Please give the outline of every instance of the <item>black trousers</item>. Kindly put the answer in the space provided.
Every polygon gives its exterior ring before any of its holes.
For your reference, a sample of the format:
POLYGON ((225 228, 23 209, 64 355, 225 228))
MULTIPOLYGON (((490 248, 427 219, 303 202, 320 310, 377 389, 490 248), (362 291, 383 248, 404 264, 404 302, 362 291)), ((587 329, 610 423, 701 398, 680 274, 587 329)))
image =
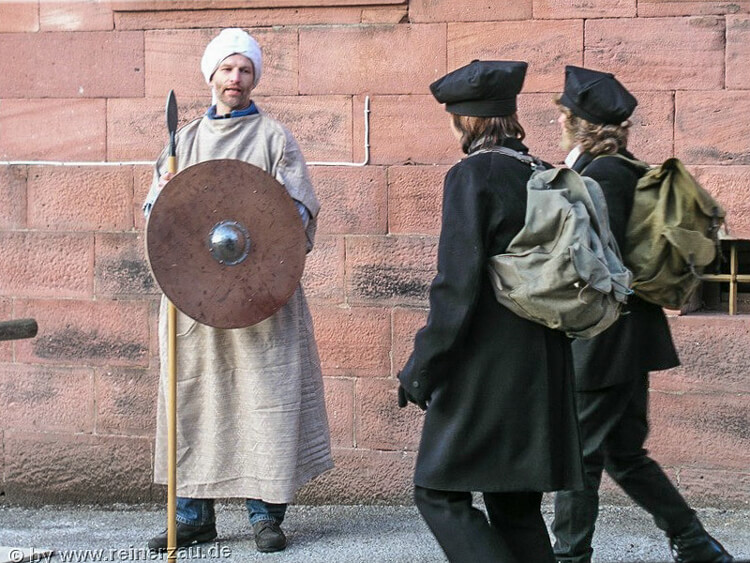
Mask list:
POLYGON ((558 561, 569 563, 589 563, 593 550, 591 544, 598 512, 599 498, 598 493, 603 469, 640 506, 652 515, 657 526, 670 535, 683 530, 692 520, 694 513, 656 462, 649 457, 647 450, 643 448, 648 432, 648 373, 632 381, 595 391, 578 392, 576 396, 584 458, 585 488, 580 491, 560 491, 555 496, 555 516, 552 527, 556 540, 554 550, 558 561))
POLYGON ((482 511, 472 506, 472 495, 468 492, 441 491, 417 486, 415 490, 415 499, 418 509, 451 563, 555 563, 550 541, 540 508, 543 493, 529 492, 483 493, 489 521, 482 511))

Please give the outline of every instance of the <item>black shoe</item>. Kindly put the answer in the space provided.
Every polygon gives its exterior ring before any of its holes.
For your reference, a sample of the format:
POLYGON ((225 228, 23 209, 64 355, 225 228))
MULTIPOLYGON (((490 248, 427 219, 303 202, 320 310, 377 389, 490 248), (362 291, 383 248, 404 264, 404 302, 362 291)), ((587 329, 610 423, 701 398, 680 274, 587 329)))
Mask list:
POLYGON ((680 533, 670 537, 670 546, 675 563, 730 563, 735 560, 724 548, 721 544, 706 532, 699 520, 695 518, 687 528, 680 533))
POLYGON ((257 550, 264 553, 275 552, 284 550, 288 544, 284 533, 275 521, 268 520, 264 520, 253 524, 253 528, 257 550))
MULTIPOLYGON (((186 547, 194 544, 213 541, 217 536, 215 524, 211 524, 200 526, 194 526, 177 522, 176 531, 176 547, 186 547)), ((148 548, 153 551, 163 551, 167 550, 168 533, 166 529, 163 533, 151 539, 148 543, 148 548)))

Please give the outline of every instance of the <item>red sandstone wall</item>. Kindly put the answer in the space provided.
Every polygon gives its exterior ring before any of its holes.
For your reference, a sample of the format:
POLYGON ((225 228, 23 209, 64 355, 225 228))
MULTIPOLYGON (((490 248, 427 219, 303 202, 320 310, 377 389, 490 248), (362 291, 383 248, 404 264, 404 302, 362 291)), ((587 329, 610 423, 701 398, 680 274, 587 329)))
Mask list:
MULTIPOLYGON (((151 485, 157 359, 156 292, 144 260, 140 206, 151 178, 149 166, 128 163, 153 160, 166 139, 163 113, 167 90, 175 89, 183 122, 202 113, 210 99, 198 67, 204 44, 223 26, 250 27, 264 48, 266 64, 256 99, 262 107, 284 120, 298 137, 309 161, 361 161, 364 156, 364 100, 371 96, 369 165, 359 168, 314 166, 311 171, 323 206, 317 247, 310 256, 304 281, 312 305, 324 371, 337 468, 303 491, 301 501, 350 502, 407 502, 422 415, 415 408, 397 409, 394 376, 409 354, 413 333, 424 323, 427 289, 434 270, 443 173, 460 157, 442 108, 428 95, 429 82, 474 58, 518 58, 531 63, 519 109, 534 153, 559 162, 557 116, 550 98, 561 89, 565 63, 612 70, 640 99, 632 141, 634 151, 656 162, 674 154, 683 159, 727 206, 733 229, 750 233, 747 192, 750 187, 750 7, 747 2, 640 0, 481 0, 257 0, 0 2, 0 160, 36 164, 0 164, 0 320, 34 316, 41 327, 36 340, 0 343, 0 493, 12 502, 139 501, 162 498, 164 491, 151 485), (123 166, 54 166, 37 161, 124 162, 123 166)), ((671 321, 685 366, 653 377, 651 449, 695 504, 750 504, 749 317, 677 316, 671 321)))

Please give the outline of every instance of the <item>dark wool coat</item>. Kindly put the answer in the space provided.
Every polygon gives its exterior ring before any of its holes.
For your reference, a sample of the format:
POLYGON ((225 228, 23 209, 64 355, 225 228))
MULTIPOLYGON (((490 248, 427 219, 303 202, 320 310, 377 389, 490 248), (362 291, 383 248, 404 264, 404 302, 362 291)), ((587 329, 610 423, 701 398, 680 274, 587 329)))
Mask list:
MULTIPOLYGON (((574 340, 573 347, 577 389, 581 391, 601 389, 636 378, 647 372, 671 368, 679 364, 666 317, 661 307, 644 301, 633 295, 629 299, 621 318, 606 331, 589 340, 574 340)), ((608 207, 611 228, 620 248, 624 248, 626 227, 632 208, 636 184, 642 173, 641 169, 616 156, 594 158, 590 153, 583 153, 573 165, 573 169, 597 181, 602 188, 608 207)), ((633 155, 623 149, 621 154, 633 160, 633 155)))
MULTIPOLYGON (((496 301, 487 270, 488 256, 503 252, 524 224, 526 205, 526 183, 531 173, 530 167, 514 158, 491 152, 467 157, 448 172, 444 185, 442 226, 438 251, 438 272, 430 288, 430 310, 426 325, 416 334, 414 350, 399 377, 404 388, 416 399, 429 399, 416 466, 415 485, 449 491, 546 491, 579 487, 582 482, 581 455, 574 403, 570 341, 564 334, 519 317, 496 301)), ((508 147, 526 152, 525 147, 516 140, 507 143, 508 147)))

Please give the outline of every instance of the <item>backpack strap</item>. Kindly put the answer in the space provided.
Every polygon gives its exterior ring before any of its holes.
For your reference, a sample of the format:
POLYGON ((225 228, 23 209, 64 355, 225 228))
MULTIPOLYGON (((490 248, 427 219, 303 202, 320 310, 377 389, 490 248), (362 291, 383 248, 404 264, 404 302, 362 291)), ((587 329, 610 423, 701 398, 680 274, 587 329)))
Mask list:
POLYGON ((479 154, 488 153, 492 152, 497 153, 514 158, 530 166, 534 171, 539 170, 543 170, 546 168, 543 162, 539 159, 529 154, 524 153, 502 146, 494 146, 492 147, 480 149, 471 153, 467 158, 479 154))

